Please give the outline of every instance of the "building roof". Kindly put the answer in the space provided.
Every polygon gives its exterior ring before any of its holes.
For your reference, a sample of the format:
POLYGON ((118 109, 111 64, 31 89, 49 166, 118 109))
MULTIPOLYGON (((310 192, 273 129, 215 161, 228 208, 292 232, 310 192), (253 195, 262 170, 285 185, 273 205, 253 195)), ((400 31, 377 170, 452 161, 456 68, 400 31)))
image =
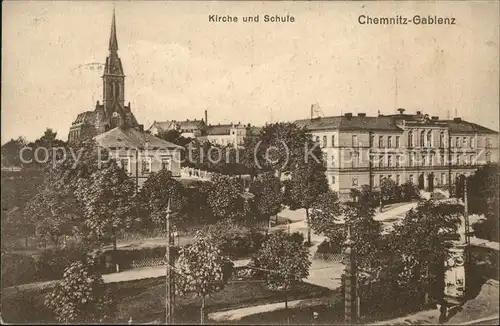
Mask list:
POLYGON ((137 148, 142 149, 146 148, 155 149, 183 149, 183 147, 179 146, 147 133, 138 130, 134 128, 126 128, 118 127, 98 135, 94 138, 100 146, 108 148, 137 148))
POLYGON ((93 111, 86 111, 78 114, 77 117, 73 123, 73 124, 77 124, 87 122, 91 123, 95 118, 95 112, 93 111))
POLYGON ((433 124, 437 123, 447 125, 451 133, 473 133, 498 134, 498 132, 477 124, 473 123, 457 118, 450 120, 440 120, 436 117, 431 117, 421 114, 394 114, 392 115, 381 115, 377 117, 357 116, 353 115, 349 117, 345 115, 344 116, 322 117, 311 119, 302 119, 295 122, 299 127, 305 127, 310 130, 328 130, 332 129, 337 130, 375 130, 398 131, 402 131, 400 125, 402 119, 410 123, 416 123, 416 122, 433 124))
POLYGON ((295 123, 300 127, 305 127, 310 130, 325 130, 329 129, 348 130, 379 130, 398 131, 402 131, 402 129, 396 125, 395 121, 390 117, 382 116, 378 117, 356 116, 336 116, 332 117, 322 117, 311 119, 307 119, 297 120, 295 123))
POLYGON ((498 132, 477 124, 463 120, 445 120, 447 123, 450 129, 451 133, 471 133, 478 132, 476 133, 494 134, 498 134, 498 132))
POLYGON ((178 121, 174 120, 158 121, 154 121, 150 128, 148 129, 153 129, 151 128, 155 127, 160 130, 164 131, 167 130, 176 129, 178 128, 182 130, 185 129, 191 130, 192 129, 202 129, 204 126, 204 121, 202 120, 198 120, 194 119, 196 120, 188 120, 178 121))
POLYGON ((210 125, 206 127, 205 132, 206 135, 230 135, 230 131, 233 127, 233 125, 231 124, 223 124, 219 125, 210 125))

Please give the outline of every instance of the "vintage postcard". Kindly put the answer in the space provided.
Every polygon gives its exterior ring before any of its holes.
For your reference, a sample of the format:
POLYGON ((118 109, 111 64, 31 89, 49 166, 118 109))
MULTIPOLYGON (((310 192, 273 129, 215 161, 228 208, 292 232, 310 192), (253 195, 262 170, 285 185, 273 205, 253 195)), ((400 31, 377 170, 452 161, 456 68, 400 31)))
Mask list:
POLYGON ((6 0, 2 4, 1 163, 1 321, 6 324, 216 324, 314 325, 499 324, 499 315, 499 55, 500 3, 493 1, 43 1, 6 0))

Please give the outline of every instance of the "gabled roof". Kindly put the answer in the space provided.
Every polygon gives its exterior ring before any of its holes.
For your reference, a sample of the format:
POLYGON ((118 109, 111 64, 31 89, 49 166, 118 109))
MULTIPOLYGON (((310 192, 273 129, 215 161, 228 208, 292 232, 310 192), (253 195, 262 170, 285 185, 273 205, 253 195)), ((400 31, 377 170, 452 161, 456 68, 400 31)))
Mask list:
POLYGON ((183 147, 179 146, 147 133, 142 132, 134 128, 126 128, 118 127, 96 136, 94 138, 99 145, 106 148, 127 148, 136 149, 134 148, 142 149, 146 148, 153 149, 183 149, 183 147))
POLYGON ((397 126, 392 118, 384 116, 377 117, 355 116, 348 117, 346 116, 335 116, 333 117, 322 117, 318 118, 297 120, 295 123, 300 127, 305 127, 310 130, 324 130, 328 129, 345 130, 367 130, 365 131, 374 130, 401 131, 403 130, 397 126))

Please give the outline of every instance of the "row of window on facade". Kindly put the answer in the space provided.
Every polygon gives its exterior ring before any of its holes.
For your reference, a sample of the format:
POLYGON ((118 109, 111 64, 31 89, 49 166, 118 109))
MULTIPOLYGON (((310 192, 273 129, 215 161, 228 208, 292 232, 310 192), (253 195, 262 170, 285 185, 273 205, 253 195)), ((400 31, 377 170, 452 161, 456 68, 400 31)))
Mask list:
MULTIPOLYGON (((374 168, 375 167, 381 167, 424 166, 446 165, 449 163, 446 155, 440 155, 440 160, 436 163, 436 155, 422 155, 420 160, 417 160, 415 153, 411 153, 408 155, 395 155, 397 156, 388 155, 386 160, 384 155, 377 156, 372 154, 370 157, 374 168), (408 164, 403 160, 408 156, 408 164)), ((460 155, 458 154, 453 157, 451 163, 454 165, 472 165, 477 163, 475 155, 460 155)), ((352 169, 360 166, 360 155, 356 152, 350 152, 350 161, 352 169)), ((330 160, 328 160, 327 154, 323 152, 323 162, 326 167, 336 167, 336 162, 335 155, 330 156, 330 160)), ((486 152, 486 163, 491 163, 491 152, 486 152)))
MULTIPOLYGON (((378 148, 400 148, 401 145, 400 140, 400 136, 378 136, 378 148), (387 142, 385 141, 385 137, 387 137, 387 142)), ((458 148, 468 148, 466 147, 474 148, 475 138, 473 137, 454 137, 455 141, 454 145, 458 148)), ((431 130, 427 132, 423 131, 420 134, 420 138, 419 147, 433 147, 433 139, 431 130)), ((322 137, 322 142, 320 136, 316 136, 316 143, 321 144, 322 148, 331 147, 335 147, 335 135, 331 135, 331 142, 329 147, 327 135, 322 137)), ((444 132, 440 132, 438 147, 443 148, 447 147, 446 144, 446 137, 444 132)), ((408 134, 408 147, 415 147, 413 133, 411 130, 408 134)), ((361 144, 359 144, 357 135, 352 135, 352 147, 357 147, 361 144)), ((374 147, 376 136, 371 135, 369 147, 374 147)), ((486 148, 491 148, 491 138, 486 138, 486 148)))
MULTIPOLYGON (((140 159, 140 170, 141 174, 146 174, 157 171, 153 171, 153 157, 145 157, 140 159)), ((120 157, 117 161, 118 166, 124 170, 128 174, 132 174, 131 166, 132 160, 128 157, 120 157)), ((164 169, 171 170, 171 157, 161 157, 160 161, 160 169, 164 169)))

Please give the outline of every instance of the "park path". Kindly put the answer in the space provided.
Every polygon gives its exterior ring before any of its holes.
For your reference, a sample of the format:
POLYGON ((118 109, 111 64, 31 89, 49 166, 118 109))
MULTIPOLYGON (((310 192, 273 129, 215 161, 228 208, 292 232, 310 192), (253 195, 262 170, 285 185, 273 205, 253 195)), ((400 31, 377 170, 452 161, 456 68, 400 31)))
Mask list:
MULTIPOLYGON (((254 306, 224 311, 209 313, 209 319, 215 321, 230 321, 239 320, 245 317, 260 313, 269 312, 285 309, 285 302, 280 302, 278 303, 273 303, 254 306)), ((297 300, 292 301, 288 302, 288 308, 300 308, 305 307, 316 306, 326 304, 332 301, 332 296, 325 297, 307 299, 297 300)))

